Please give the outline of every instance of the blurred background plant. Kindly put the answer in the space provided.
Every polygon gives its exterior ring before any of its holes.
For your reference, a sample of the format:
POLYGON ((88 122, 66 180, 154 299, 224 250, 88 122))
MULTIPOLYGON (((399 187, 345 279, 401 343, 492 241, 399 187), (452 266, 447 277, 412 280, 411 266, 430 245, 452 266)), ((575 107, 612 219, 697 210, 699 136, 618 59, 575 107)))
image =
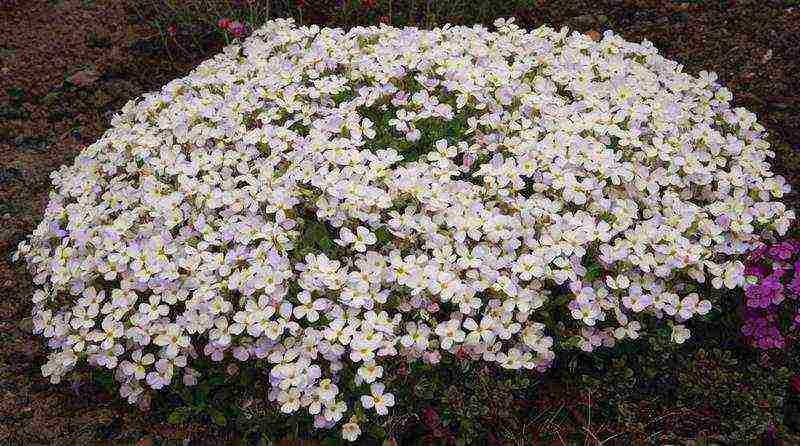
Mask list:
POLYGON ((251 32, 254 26, 280 14, 288 12, 289 1, 275 0, 262 1, 252 0, 140 0, 129 3, 130 10, 154 30, 152 38, 156 38, 170 54, 173 49, 178 49, 188 54, 190 50, 206 49, 210 43, 222 42, 226 44, 236 38, 244 37, 251 32))
POLYGON ((532 6, 544 3, 536 0, 510 0, 499 2, 477 2, 466 0, 439 1, 431 0, 127 0, 131 11, 152 28, 153 32, 151 39, 156 39, 170 55, 177 49, 187 54, 192 50, 205 49, 215 44, 230 43, 233 39, 245 37, 266 20, 278 17, 294 17, 298 24, 313 24, 336 27, 366 26, 384 23, 396 26, 413 26, 429 29, 444 23, 459 25, 478 23, 491 24, 496 17, 510 16, 532 6))

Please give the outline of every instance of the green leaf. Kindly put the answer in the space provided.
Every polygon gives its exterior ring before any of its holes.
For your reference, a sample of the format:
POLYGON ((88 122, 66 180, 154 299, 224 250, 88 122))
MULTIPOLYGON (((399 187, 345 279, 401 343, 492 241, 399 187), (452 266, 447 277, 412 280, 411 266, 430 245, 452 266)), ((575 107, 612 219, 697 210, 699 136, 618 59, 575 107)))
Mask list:
POLYGON ((594 280, 599 277, 602 271, 601 267, 597 264, 593 264, 587 268, 587 272, 584 277, 586 281, 590 282, 594 280))
POLYGON ((175 425, 183 423, 190 415, 190 409, 183 407, 181 407, 174 410, 168 415, 167 420, 168 423, 175 425))
POLYGON ((207 404, 208 400, 208 395, 209 391, 208 390, 207 385, 200 385, 193 393, 193 401, 195 406, 203 407, 207 404))
POLYGON ((13 87, 6 90, 7 94, 13 99, 18 101, 25 95, 25 91, 22 89, 17 87, 13 87))
POLYGON ((323 237, 319 239, 318 244, 323 250, 330 251, 336 248, 336 247, 333 241, 328 237, 323 237))
POLYGON ((385 244, 390 242, 394 239, 392 235, 386 227, 380 227, 374 231, 378 244, 385 244))
POLYGON ((216 409, 209 409, 209 414, 213 422, 219 426, 225 426, 226 422, 226 418, 225 416, 220 410, 216 409))
POLYGON ((113 387, 115 382, 111 374, 104 370, 100 370, 99 372, 93 374, 93 378, 95 382, 102 386, 106 391, 110 391, 113 387))
POLYGON ((210 377, 208 380, 208 384, 212 386, 222 385, 225 381, 225 377, 221 375, 217 375, 210 377))

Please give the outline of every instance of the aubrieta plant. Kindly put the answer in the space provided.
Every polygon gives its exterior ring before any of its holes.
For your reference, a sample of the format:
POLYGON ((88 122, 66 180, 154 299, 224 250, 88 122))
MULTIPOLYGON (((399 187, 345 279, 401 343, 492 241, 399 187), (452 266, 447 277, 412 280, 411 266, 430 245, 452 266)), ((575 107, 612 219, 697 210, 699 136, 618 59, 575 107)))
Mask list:
POLYGON ((748 255, 745 270, 745 291, 742 333, 749 344, 760 349, 785 348, 788 340, 796 336, 797 331, 800 327, 800 254, 800 241, 791 238, 768 245, 759 246, 748 255))
POLYGON ((382 25, 344 30, 295 25, 292 19, 274 20, 161 90, 126 104, 102 138, 82 151, 74 163, 51 174, 54 188, 42 222, 20 248, 39 289, 33 294, 35 330, 47 338, 52 352, 41 371, 55 384, 80 361, 115 370, 121 394, 132 403, 148 401, 149 392, 181 379, 189 386, 201 378, 192 365, 198 357, 267 363, 270 396, 285 413, 308 411, 318 428, 337 428, 350 441, 358 437, 366 420, 389 414, 396 399, 386 384, 392 360, 437 362, 444 353, 490 362, 509 369, 547 369, 559 348, 592 348, 639 337, 651 327, 667 330, 678 344, 691 336, 684 322, 714 306, 693 291, 699 281, 730 289, 745 285, 745 266, 739 259, 766 232, 785 233, 795 215, 777 199, 790 190, 783 178, 772 174, 767 158, 774 156, 753 113, 730 106, 731 92, 717 84, 714 73, 684 74, 681 66, 658 55, 651 42, 629 43, 608 30, 599 42, 567 29, 520 30, 511 20, 498 19, 494 33, 479 25, 423 30, 382 25), (565 315, 557 324, 544 314, 565 315))

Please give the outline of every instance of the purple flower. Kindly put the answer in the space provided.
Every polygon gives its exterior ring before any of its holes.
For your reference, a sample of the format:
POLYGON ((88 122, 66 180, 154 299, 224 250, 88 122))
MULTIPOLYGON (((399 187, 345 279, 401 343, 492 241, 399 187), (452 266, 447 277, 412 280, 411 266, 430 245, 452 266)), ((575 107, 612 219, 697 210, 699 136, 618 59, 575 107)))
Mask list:
POLYGON ((755 347, 760 349, 783 348, 786 340, 775 323, 773 314, 761 314, 751 311, 745 315, 745 325, 742 326, 741 331, 748 343, 755 347))
POLYGON ((749 285, 745 287, 745 292, 747 299, 747 306, 757 308, 765 308, 771 304, 777 304, 784 300, 783 290, 783 286, 775 275, 771 275, 764 278, 758 283, 754 285, 749 285))
POLYGON ((55 237, 62 238, 66 236, 67 232, 61 229, 58 223, 58 222, 54 221, 50 223, 49 227, 50 231, 54 234, 55 237))
POLYGON ((793 243, 787 241, 774 245, 769 248, 769 256, 774 260, 786 260, 790 258, 797 250, 793 243))
POLYGON ((800 299, 800 240, 788 238, 774 244, 760 246, 749 253, 745 267, 745 275, 755 279, 755 283, 750 283, 744 286, 744 297, 745 308, 742 317, 743 323, 740 330, 746 342, 753 347, 761 349, 785 348, 789 340, 794 337, 789 333, 800 329, 800 309, 796 306, 800 299), (789 314, 788 332, 781 331, 781 326, 786 326, 784 316, 789 314), (794 305, 790 310, 786 305, 794 305))
POLYGON ((746 276, 750 275, 751 276, 755 276, 759 279, 765 277, 768 273, 768 268, 765 266, 757 264, 748 264, 745 268, 744 275, 746 276))
POLYGON ((228 27, 229 32, 235 37, 240 37, 245 31, 245 25, 238 21, 233 21, 228 27))
POLYGON ((788 284, 788 288, 791 293, 790 295, 793 299, 797 299, 800 294, 800 274, 796 270, 792 281, 788 284))

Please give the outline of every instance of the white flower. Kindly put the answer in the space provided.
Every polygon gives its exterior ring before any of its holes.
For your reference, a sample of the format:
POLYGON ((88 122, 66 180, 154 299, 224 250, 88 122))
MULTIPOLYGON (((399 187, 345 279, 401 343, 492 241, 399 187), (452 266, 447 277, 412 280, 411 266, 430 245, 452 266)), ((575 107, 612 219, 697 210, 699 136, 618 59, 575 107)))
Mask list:
POLYGON ((441 338, 441 345, 443 349, 447 350, 451 348, 453 344, 463 342, 465 338, 465 333, 460 329, 461 323, 457 320, 449 320, 449 321, 440 323, 434 332, 441 338))
POLYGON ((280 408, 282 413, 291 413, 299 409, 300 405, 300 401, 301 393, 296 389, 291 389, 288 391, 280 391, 277 400, 281 404, 280 408))
POLYGON ((621 274, 615 278, 612 276, 606 276, 606 283, 608 287, 614 290, 621 289, 626 289, 630 284, 630 280, 625 276, 621 274))
POLYGON ((687 340, 690 336, 690 330, 683 325, 677 324, 672 327, 672 333, 671 338, 675 343, 681 344, 687 340))
POLYGON ((316 322, 319 318, 319 311, 324 309, 327 305, 323 300, 319 299, 312 301, 311 295, 308 291, 305 291, 298 293, 298 300, 300 301, 301 305, 294 307, 293 312, 294 316, 299 319, 305 318, 310 322, 316 322))
POLYGON ((380 379, 383 375, 383 367, 378 365, 373 361, 360 366, 358 370, 358 374, 365 382, 369 383, 373 383, 376 379, 380 379))
POLYGON ((157 336, 153 341, 157 345, 166 347, 165 353, 168 358, 173 358, 177 356, 181 348, 185 348, 189 346, 189 340, 188 336, 182 334, 183 331, 181 327, 176 324, 168 324, 164 333, 157 336))
POLYGON ((361 401, 364 408, 369 409, 374 407, 376 411, 379 415, 388 415, 388 408, 394 406, 395 402, 394 395, 390 393, 384 393, 384 385, 380 383, 373 383, 370 387, 371 395, 364 395, 361 397, 361 401))
POLYGON ((334 241, 338 244, 345 246, 352 244, 354 245, 354 249, 358 252, 365 252, 367 248, 367 245, 375 244, 377 240, 376 236, 369 231, 365 226, 357 226, 355 235, 349 228, 343 227, 340 231, 340 238, 334 241))
POLYGON ((493 319, 489 317, 483 317, 479 326, 471 317, 465 320, 463 325, 470 333, 466 335, 465 342, 468 344, 477 344, 483 341, 489 344, 494 340, 496 333, 493 331, 495 324, 493 319))
POLYGON ((346 441, 354 442, 361 434, 361 430, 355 419, 356 418, 351 418, 349 422, 342 425, 342 436, 346 441))
POLYGON ((375 244, 377 240, 376 236, 373 234, 366 228, 362 226, 358 226, 354 242, 354 248, 359 252, 365 252, 367 245, 375 244))
POLYGON ((145 378, 146 372, 146 367, 154 363, 155 359, 154 355, 150 353, 142 354, 142 350, 140 349, 134 351, 131 355, 132 362, 127 360, 123 361, 121 365, 124 373, 129 376, 134 376, 135 378, 140 380, 145 378))
POLYGON ((327 378, 320 381, 318 387, 318 395, 322 401, 333 401, 338 392, 338 387, 329 379, 327 378))
POLYGON ((340 230, 340 235, 339 239, 335 240, 336 243, 345 246, 349 245, 355 242, 356 238, 354 233, 350 229, 346 227, 342 227, 340 230))
POLYGON ((640 337, 639 331, 641 327, 640 323, 637 321, 632 321, 623 327, 619 327, 614 330, 614 336, 618 339, 623 339, 627 338, 632 339, 636 339, 640 337))

